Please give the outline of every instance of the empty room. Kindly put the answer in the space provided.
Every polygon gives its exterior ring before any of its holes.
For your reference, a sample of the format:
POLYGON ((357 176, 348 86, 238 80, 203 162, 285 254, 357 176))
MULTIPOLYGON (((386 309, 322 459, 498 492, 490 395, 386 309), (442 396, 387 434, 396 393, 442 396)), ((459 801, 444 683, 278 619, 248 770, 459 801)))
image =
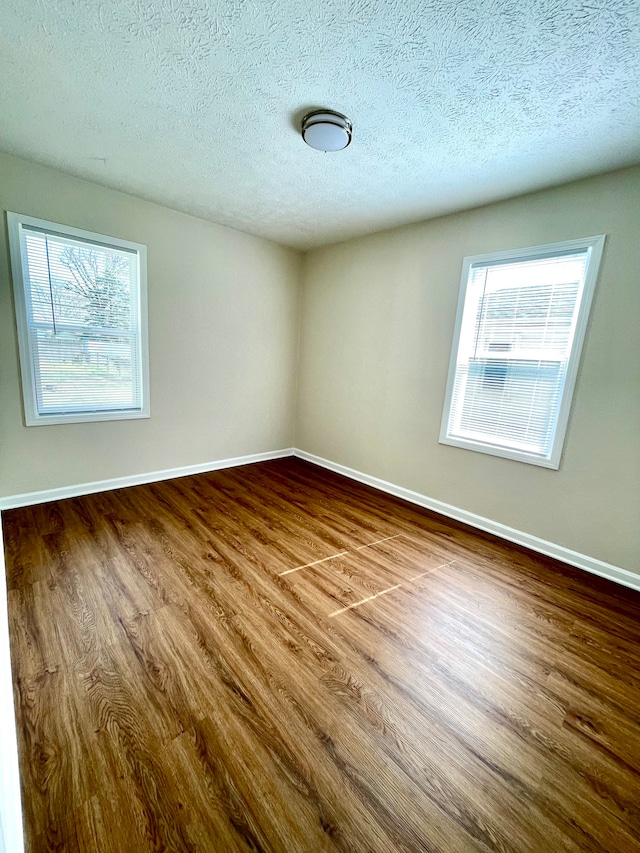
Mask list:
POLYGON ((640 853, 640 5, 629 0, 452 2, 172 0, 0 1, 0 853, 242 853, 490 853, 640 853))

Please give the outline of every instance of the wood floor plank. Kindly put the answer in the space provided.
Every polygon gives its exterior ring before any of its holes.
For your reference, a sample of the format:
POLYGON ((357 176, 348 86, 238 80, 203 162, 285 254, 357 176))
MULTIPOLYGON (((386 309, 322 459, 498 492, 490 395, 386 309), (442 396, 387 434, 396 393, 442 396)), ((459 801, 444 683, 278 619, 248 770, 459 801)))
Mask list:
POLYGON ((281 460, 3 512, 12 654, 26 838, 29 853, 145 853, 149 851, 315 853, 325 852, 542 853, 589 851, 640 853, 640 596, 299 460, 281 460))
MULTIPOLYGON (((396 642, 403 651, 401 671, 408 671, 409 684, 419 676, 412 677, 413 651, 408 640, 420 627, 422 636, 419 642, 418 661, 428 663, 428 680, 437 679, 431 692, 437 691, 439 706, 446 706, 447 696, 452 690, 457 712, 450 712, 459 734, 467 728, 459 720, 472 721, 476 712, 482 712, 475 723, 492 733, 486 741, 473 747, 486 761, 499 766, 503 751, 509 754, 508 766, 512 773, 520 766, 519 778, 524 779, 526 770, 562 773, 565 762, 601 800, 605 806, 638 832, 638 803, 633 789, 627 786, 634 775, 624 760, 593 748, 577 728, 573 732, 567 725, 567 709, 578 707, 576 698, 571 699, 557 673, 542 660, 537 668, 532 657, 518 657, 514 648, 499 642, 489 646, 485 637, 460 620, 424 619, 419 628, 413 623, 408 596, 398 603, 400 592, 379 603, 374 614, 355 613, 348 634, 363 639, 378 629, 386 631, 389 624, 396 624, 383 655, 377 659, 378 668, 390 672, 389 650, 396 642), (517 740, 499 739, 497 752, 491 753, 491 737, 503 731, 517 733, 517 740), (471 711, 464 707, 470 700, 471 711)), ((632 756, 638 727, 626 717, 621 722, 620 743, 624 740, 625 729, 630 732, 630 752, 632 756)), ((613 724, 618 715, 613 711, 610 716, 613 724)), ((420 678, 424 690, 429 683, 420 678)))

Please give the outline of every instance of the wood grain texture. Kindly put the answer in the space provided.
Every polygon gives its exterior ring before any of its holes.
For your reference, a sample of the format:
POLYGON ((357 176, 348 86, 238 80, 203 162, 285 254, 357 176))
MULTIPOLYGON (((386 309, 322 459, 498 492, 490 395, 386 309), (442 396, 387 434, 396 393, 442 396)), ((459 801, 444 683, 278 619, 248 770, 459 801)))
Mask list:
POLYGON ((298 460, 287 459, 4 512, 11 634, 26 834, 29 851, 310 851, 500 851, 504 853, 550 851, 640 851, 640 595, 460 525, 298 460))

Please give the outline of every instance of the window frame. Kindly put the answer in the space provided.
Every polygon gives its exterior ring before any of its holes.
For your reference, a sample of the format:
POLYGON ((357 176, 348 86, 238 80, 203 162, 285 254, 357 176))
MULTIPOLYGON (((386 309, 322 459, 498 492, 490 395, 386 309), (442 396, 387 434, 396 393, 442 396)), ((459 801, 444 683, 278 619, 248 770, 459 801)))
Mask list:
POLYGON ((586 238, 470 256, 463 258, 461 279, 439 439, 439 443, 557 470, 560 466, 578 371, 605 242, 606 234, 586 238), (566 376, 563 388, 550 451, 547 456, 514 449, 505 448, 448 434, 456 375, 462 322, 472 267, 479 264, 486 265, 508 262, 523 262, 580 250, 588 252, 583 287, 572 346, 567 364, 566 376))
POLYGON ((147 290, 147 249, 145 245, 30 216, 6 211, 7 220, 19 355, 23 402, 24 420, 26 427, 68 423, 82 423, 149 418, 150 412, 147 290), (69 238, 78 238, 90 244, 133 252, 137 255, 138 277, 138 289, 141 409, 129 409, 42 414, 37 409, 36 378, 37 365, 29 331, 26 288, 21 233, 23 225, 36 227, 50 233, 69 238))

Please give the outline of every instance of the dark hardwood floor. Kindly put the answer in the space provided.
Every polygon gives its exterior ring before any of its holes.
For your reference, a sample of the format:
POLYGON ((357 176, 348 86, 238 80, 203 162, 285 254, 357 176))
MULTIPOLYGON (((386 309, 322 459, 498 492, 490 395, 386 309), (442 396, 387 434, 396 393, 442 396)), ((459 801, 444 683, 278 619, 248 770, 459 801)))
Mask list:
POLYGON ((4 512, 12 649, 26 835, 28 851, 285 851, 546 851, 640 851, 640 595, 469 529, 298 460, 283 460, 4 512))

